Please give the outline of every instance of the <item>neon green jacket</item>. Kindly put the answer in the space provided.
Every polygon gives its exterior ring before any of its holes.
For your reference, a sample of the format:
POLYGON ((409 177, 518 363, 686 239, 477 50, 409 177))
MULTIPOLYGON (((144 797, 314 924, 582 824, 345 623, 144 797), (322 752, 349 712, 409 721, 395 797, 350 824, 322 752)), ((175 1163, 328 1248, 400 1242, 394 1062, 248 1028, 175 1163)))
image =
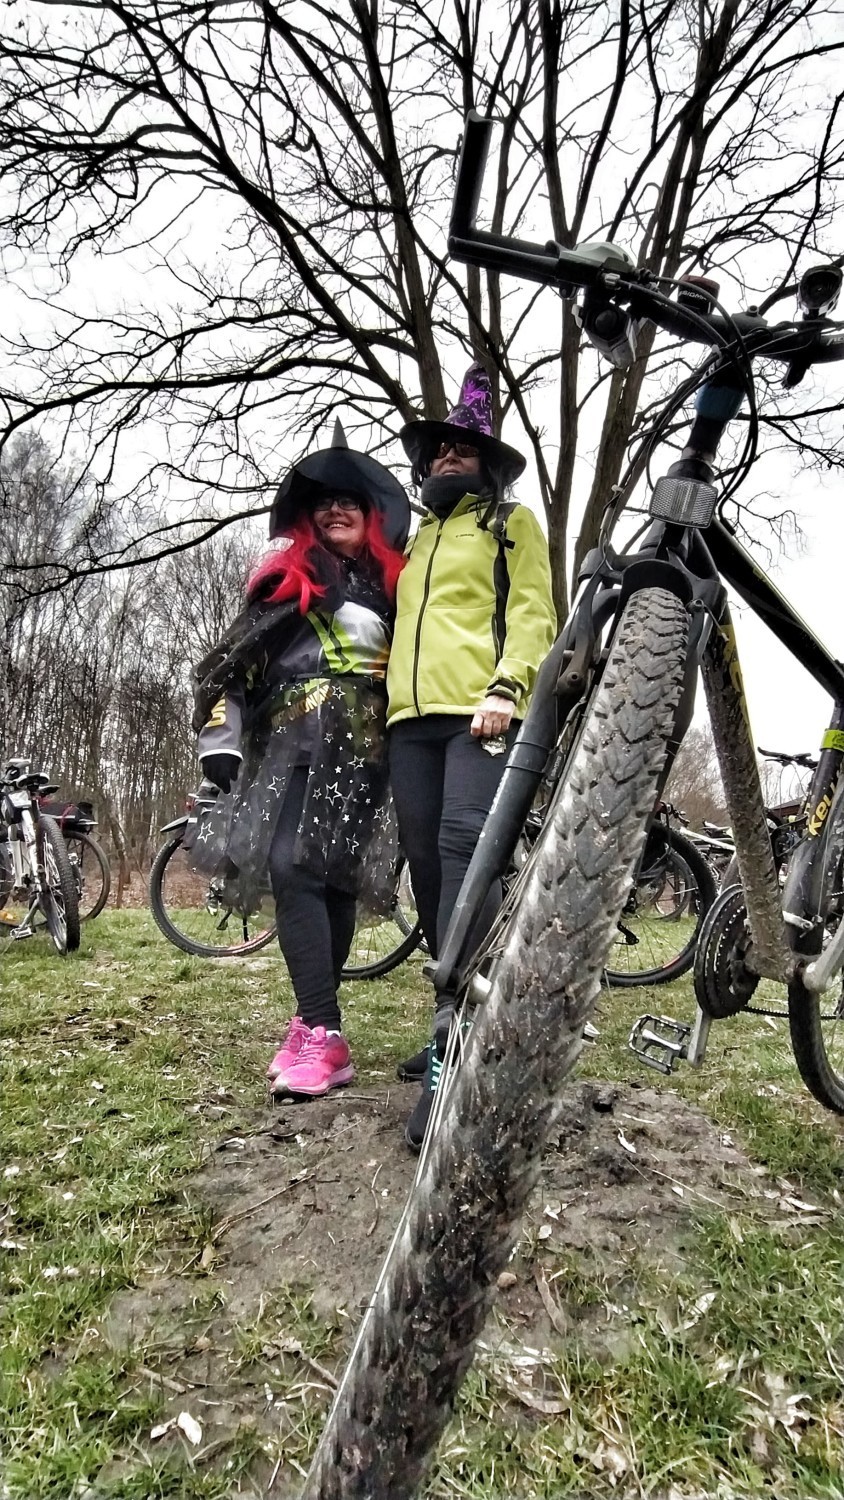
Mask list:
POLYGON ((535 515, 523 505, 503 503, 491 530, 482 529, 478 523, 488 510, 488 502, 466 494, 444 522, 427 514, 409 543, 407 563, 399 579, 395 628, 387 675, 388 724, 427 714, 472 715, 489 692, 500 691, 515 701, 515 718, 523 717, 538 668, 557 634, 547 544, 535 515))

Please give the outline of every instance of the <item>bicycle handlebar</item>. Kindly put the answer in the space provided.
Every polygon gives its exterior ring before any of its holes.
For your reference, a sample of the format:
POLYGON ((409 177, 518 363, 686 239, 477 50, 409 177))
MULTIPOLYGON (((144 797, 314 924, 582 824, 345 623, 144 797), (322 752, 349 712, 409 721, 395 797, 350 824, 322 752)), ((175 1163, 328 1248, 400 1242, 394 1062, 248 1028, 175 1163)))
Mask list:
POLYGON ((571 297, 579 290, 598 286, 610 295, 623 293, 635 315, 646 317, 667 332, 688 340, 716 346, 733 343, 737 329, 752 352, 789 363, 799 357, 808 363, 827 362, 844 358, 844 326, 816 317, 801 324, 783 323, 771 326, 760 313, 739 313, 729 319, 716 313, 689 312, 653 286, 651 272, 632 267, 618 256, 594 260, 551 241, 541 244, 476 229, 475 223, 494 121, 473 110, 466 115, 463 141, 457 172, 448 239, 449 255, 461 262, 556 287, 571 297))
POLYGON ((807 752, 802 752, 791 754, 784 752, 767 751, 760 746, 757 750, 761 756, 779 763, 784 767, 793 764, 811 770, 815 769, 818 763, 817 758, 807 752))

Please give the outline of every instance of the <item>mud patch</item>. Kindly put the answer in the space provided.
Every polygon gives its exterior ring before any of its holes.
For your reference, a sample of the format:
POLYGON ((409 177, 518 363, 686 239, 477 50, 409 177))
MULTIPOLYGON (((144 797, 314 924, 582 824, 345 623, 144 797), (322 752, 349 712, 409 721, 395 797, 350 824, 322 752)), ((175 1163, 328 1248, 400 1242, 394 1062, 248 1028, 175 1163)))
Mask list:
MULTIPOLYGON (((115 1299, 101 1332, 110 1345, 143 1357, 144 1375, 163 1392, 170 1417, 187 1409, 203 1425, 200 1453, 215 1468, 250 1441, 254 1451, 231 1494, 263 1494, 272 1480, 274 1497, 291 1494, 333 1388, 336 1370, 374 1282, 411 1184, 415 1163, 403 1144, 403 1124, 416 1095, 412 1086, 356 1091, 306 1105, 279 1106, 270 1120, 256 1114, 253 1133, 225 1137, 186 1192, 208 1217, 207 1243, 192 1256, 177 1255, 144 1285, 115 1299), (268 1461, 267 1451, 283 1458, 280 1468, 268 1461)), ((659 1275, 682 1267, 696 1211, 763 1197, 760 1171, 701 1112, 669 1091, 584 1081, 569 1091, 511 1269, 502 1276, 500 1301, 483 1337, 488 1358, 503 1349, 555 1347, 574 1332, 599 1359, 612 1356, 629 1335, 643 1278, 655 1285, 659 1275)), ((160 1442, 185 1442, 180 1429, 171 1429, 160 1442)))

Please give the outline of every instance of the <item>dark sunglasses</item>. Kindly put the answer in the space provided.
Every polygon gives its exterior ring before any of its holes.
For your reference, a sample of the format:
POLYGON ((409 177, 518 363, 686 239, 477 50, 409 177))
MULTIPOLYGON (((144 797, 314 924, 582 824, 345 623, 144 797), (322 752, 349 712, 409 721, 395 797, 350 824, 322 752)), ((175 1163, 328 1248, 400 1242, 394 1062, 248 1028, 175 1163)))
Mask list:
POLYGON ((357 497, 349 495, 338 495, 317 500, 313 506, 314 513, 327 511, 334 507, 347 511, 364 509, 361 502, 357 497))
POLYGON ((452 451, 460 458, 471 458, 479 456, 479 450, 475 447, 467 443, 445 441, 439 445, 435 457, 439 459, 446 457, 448 453, 452 451))

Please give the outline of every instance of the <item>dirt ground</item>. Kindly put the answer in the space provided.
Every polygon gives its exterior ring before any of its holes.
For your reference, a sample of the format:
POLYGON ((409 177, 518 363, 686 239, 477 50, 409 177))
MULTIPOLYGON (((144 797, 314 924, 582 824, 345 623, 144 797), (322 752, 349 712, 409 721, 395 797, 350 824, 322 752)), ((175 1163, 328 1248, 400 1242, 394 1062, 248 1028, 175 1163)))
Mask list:
MULTIPOLYGON (((217 1463, 246 1429, 276 1441, 301 1426, 302 1400, 318 1409, 329 1400, 337 1353, 370 1292, 412 1179, 415 1162, 402 1144, 402 1126, 414 1094, 411 1086, 349 1091, 322 1101, 278 1106, 271 1117, 256 1114, 254 1133, 224 1138, 187 1191, 208 1216, 206 1250, 187 1264, 177 1254, 146 1284, 115 1299, 102 1335, 114 1347, 145 1343, 149 1379, 163 1385, 172 1418, 187 1408, 202 1425, 202 1460, 217 1463), (323 1358, 315 1357, 313 1334, 324 1324, 330 1329, 323 1358)), ((517 1258, 502 1280, 498 1309, 486 1330, 481 1357, 493 1357, 496 1347, 540 1349, 559 1341, 575 1321, 579 1337, 597 1349, 627 1336, 628 1326, 595 1302, 567 1303, 567 1268, 583 1260, 609 1274, 632 1261, 677 1268, 694 1205, 723 1206, 738 1193, 761 1198, 760 1176, 729 1138, 670 1090, 582 1081, 570 1089, 555 1143, 547 1156, 517 1258)), ((293 1495, 300 1478, 287 1464, 275 1473, 260 1458, 249 1471, 255 1494, 293 1495)), ((544 1409, 525 1389, 525 1405, 544 1409)), ((162 1441, 181 1439, 176 1429, 162 1441)))

